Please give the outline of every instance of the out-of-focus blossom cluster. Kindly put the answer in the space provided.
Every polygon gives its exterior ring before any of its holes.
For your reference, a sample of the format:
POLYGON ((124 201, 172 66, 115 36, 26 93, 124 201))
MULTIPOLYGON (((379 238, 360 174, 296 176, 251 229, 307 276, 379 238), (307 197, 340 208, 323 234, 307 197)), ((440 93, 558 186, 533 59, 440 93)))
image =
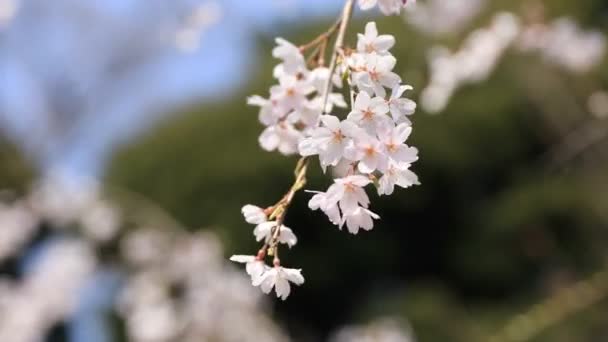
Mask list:
POLYGON ((448 1, 442 0, 427 0, 416 4, 414 10, 405 12, 404 17, 408 23, 412 25, 418 30, 427 34, 438 35, 455 34, 459 32, 468 25, 471 21, 483 8, 487 0, 452 0, 448 1))
POLYGON ((518 47, 523 51, 539 51, 544 58, 551 62, 572 72, 581 73, 587 72, 600 63, 604 56, 606 51, 606 37, 599 31, 594 30, 586 31, 580 28, 575 21, 570 18, 564 17, 555 20, 549 24, 536 24, 530 25, 524 29, 518 42, 518 47))
POLYGON ((415 339, 409 325, 393 318, 382 318, 365 325, 349 326, 345 326, 335 333, 333 335, 330 339, 331 342, 415 342, 415 339))
POLYGON ((87 240, 98 243, 102 243, 110 240, 115 237, 120 228, 120 212, 107 201, 100 197, 98 188, 96 184, 81 182, 72 184, 55 177, 51 177, 35 186, 33 191, 25 198, 10 202, 0 203, 0 221, 2 238, 0 238, 0 262, 19 253, 22 249, 38 231, 41 224, 45 223, 57 228, 79 227, 87 240))
POLYGON ((222 16, 222 8, 218 2, 214 1, 206 1, 195 7, 190 15, 185 19, 184 24, 175 34, 175 43, 178 49, 184 52, 192 52, 198 49, 200 45, 201 37, 203 33, 220 20, 222 16))
POLYGON ((606 52, 606 38, 600 31, 584 31, 570 18, 559 18, 548 24, 535 22, 531 24, 522 25, 523 20, 511 13, 500 13, 495 15, 489 27, 475 30, 468 36, 459 50, 451 53, 447 48, 439 46, 431 49, 428 58, 430 76, 428 85, 421 93, 421 105, 428 113, 436 113, 444 110, 455 91, 463 85, 481 82, 489 77, 508 49, 514 47, 523 52, 539 52, 547 61, 571 72, 580 73, 587 72, 601 62, 606 52))
POLYGON ((16 14, 19 4, 19 0, 0 0, 0 33, 3 28, 7 27, 16 14))
POLYGON ((85 241, 72 238, 61 238, 39 252, 36 262, 20 279, 13 279, 5 277, 0 278, 0 337, 0 341, 27 342, 44 340, 46 334, 54 325, 67 319, 73 312, 77 303, 79 291, 95 270, 96 260, 92 246, 85 241))
MULTIPOLYGON (((297 238, 291 229, 283 224, 285 213, 295 192, 304 186, 306 168, 311 157, 317 156, 324 173, 330 166, 336 178, 326 192, 316 192, 309 202, 310 209, 323 211, 332 223, 342 229, 345 225, 350 233, 356 234, 361 230, 371 230, 379 216, 369 209, 370 201, 364 189, 368 185, 374 184, 379 195, 391 195, 396 186, 406 188, 419 183, 416 175, 409 168, 418 158, 418 150, 407 145, 406 141, 412 132, 412 123, 408 117, 415 112, 416 103, 403 95, 413 87, 401 83, 401 77, 393 71, 397 61, 389 51, 395 43, 393 35, 379 34, 375 22, 368 22, 364 34, 359 34, 355 49, 338 46, 333 53, 340 61, 337 69, 333 63, 328 69, 323 64, 328 35, 336 32, 337 26, 300 48, 279 37, 272 54, 281 61, 274 69, 274 76, 280 83, 270 88, 270 97, 251 96, 247 103, 260 107, 259 121, 267 127, 258 139, 263 149, 270 151, 276 150, 285 155, 299 153, 302 157, 296 168, 296 181, 290 191, 276 204, 266 208, 250 205, 243 206, 242 212, 247 222, 256 225, 252 233, 263 245, 256 255, 235 255, 230 260, 244 264, 254 286, 258 286, 265 293, 275 290, 277 296, 284 300, 291 293, 290 282, 300 286, 304 281, 301 270, 282 267, 276 254, 271 268, 263 259, 275 253, 281 243, 291 247, 297 243, 297 238), (341 93, 332 92, 332 86, 341 87, 344 79, 348 82, 350 93, 350 112, 344 119, 332 112, 335 107, 347 107, 341 93), (310 57, 303 56, 308 48, 316 48, 310 57)), ((384 14, 399 13, 400 9, 413 2, 399 1, 358 1, 361 8, 366 9, 378 5, 384 14)), ((349 13, 348 1, 344 13, 349 13)), ((343 26, 339 34, 346 33, 343 26)))
POLYGON ((490 26, 476 30, 470 34, 459 51, 452 53, 445 47, 436 47, 430 51, 429 56, 430 78, 429 83, 421 95, 421 105, 427 111, 433 113, 439 112, 445 108, 454 92, 462 85, 483 81, 488 77, 502 57, 505 51, 513 42, 519 33, 520 27, 517 17, 509 13, 499 13, 494 17, 490 26))
POLYGON ((126 285, 120 291, 116 305, 118 314, 125 320, 128 340, 137 342, 190 341, 285 341, 286 337, 269 319, 265 313, 261 295, 251 288, 248 278, 235 270, 223 260, 221 244, 212 233, 190 233, 173 226, 168 226, 152 217, 142 217, 149 209, 134 213, 124 213, 102 196, 98 184, 83 182, 71 183, 52 177, 38 184, 30 194, 20 200, 6 201, 0 205, 0 267, 8 260, 18 260, 22 265, 16 275, 0 274, 0 341, 28 342, 42 340, 52 327, 71 318, 84 287, 108 258, 101 255, 110 248, 121 251, 110 258, 112 267, 118 269, 126 285), (156 222, 157 226, 150 227, 148 222, 156 222))
POLYGON ((186 342, 203 341, 286 341, 287 339, 265 314, 261 313, 261 295, 251 287, 248 279, 234 269, 225 267, 220 243, 215 236, 209 233, 200 233, 192 234, 152 228, 140 228, 127 234, 123 241, 121 250, 131 270, 126 287, 122 293, 118 304, 119 312, 125 319, 129 341, 140 342, 182 341, 186 342))

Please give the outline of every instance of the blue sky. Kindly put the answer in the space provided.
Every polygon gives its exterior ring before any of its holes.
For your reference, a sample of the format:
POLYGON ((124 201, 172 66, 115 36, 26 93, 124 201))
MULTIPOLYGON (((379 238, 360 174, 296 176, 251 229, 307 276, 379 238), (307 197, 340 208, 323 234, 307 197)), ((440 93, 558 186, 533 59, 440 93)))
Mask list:
POLYGON ((249 76, 248 70, 259 56, 250 53, 256 35, 276 36, 278 29, 284 25, 313 18, 337 16, 342 0, 229 0, 217 1, 222 10, 222 20, 202 35, 200 49, 194 53, 185 53, 160 44, 150 37, 162 31, 164 25, 170 25, 193 5, 200 2, 196 0, 177 0, 169 3, 159 0, 94 0, 84 4, 78 0, 54 0, 52 4, 44 0, 24 0, 16 17, 9 29, 0 32, 0 72, 4 75, 0 81, 0 121, 5 133, 20 144, 43 169, 52 169, 75 175, 100 176, 105 162, 114 147, 144 131, 163 116, 184 105, 226 96, 249 76), (123 74, 112 75, 111 81, 106 80, 106 71, 114 62, 134 57, 121 55, 121 49, 135 43, 151 51, 139 61, 129 61, 133 66, 123 74), (59 132, 53 131, 48 116, 68 114, 69 128, 59 132), (136 34, 148 35, 138 40, 136 34))

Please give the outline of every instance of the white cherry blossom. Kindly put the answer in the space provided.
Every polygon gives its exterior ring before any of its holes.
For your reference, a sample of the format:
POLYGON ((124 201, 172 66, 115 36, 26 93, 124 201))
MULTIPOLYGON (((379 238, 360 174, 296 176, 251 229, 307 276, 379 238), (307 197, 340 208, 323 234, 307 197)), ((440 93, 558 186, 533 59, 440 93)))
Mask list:
POLYGON ((297 149, 298 143, 302 136, 302 133, 295 129, 293 125, 286 122, 281 122, 281 123, 267 127, 259 137, 259 143, 264 150, 269 151, 277 150, 284 155, 290 155, 295 153, 299 150, 297 149))
POLYGON ((353 234, 357 234, 360 228, 368 231, 373 228, 373 219, 377 219, 381 218, 378 215, 367 209, 362 207, 357 207, 350 212, 346 212, 341 223, 341 226, 346 224, 348 231, 353 234))
MULTIPOLYGON (((254 230, 253 233, 256 238, 256 241, 270 241, 274 232, 273 228, 277 227, 277 222, 273 221, 269 221, 257 225, 254 230)), ((278 241, 282 243, 286 244, 290 247, 294 246, 297 242, 297 238, 291 229, 281 224, 280 231, 278 237, 278 241)))
POLYGON ((367 208, 370 202, 368 197, 363 188, 372 182, 368 177, 360 175, 355 175, 342 178, 335 179, 333 184, 327 189, 325 208, 338 203, 343 214, 350 213, 360 206, 367 208))
POLYGON ((410 170, 409 171, 410 164, 403 163, 399 164, 395 163, 390 163, 386 171, 380 179, 378 183, 378 195, 390 195, 393 193, 395 185, 399 186, 403 188, 407 188, 413 185, 419 185, 418 176, 410 170))
POLYGON ((365 92, 361 92, 357 96, 354 103, 352 111, 348 115, 347 119, 356 123, 360 126, 366 129, 368 133, 373 134, 377 127, 383 123, 389 118, 385 115, 389 112, 389 106, 384 98, 378 96, 371 98, 369 94, 365 92))
POLYGON ((312 133, 310 137, 305 139, 300 142, 299 147, 300 154, 307 156, 318 154, 322 168, 325 169, 329 165, 335 166, 343 157, 345 149, 353 136, 358 133, 358 129, 356 125, 346 120, 341 122, 336 116, 325 115, 320 118, 323 126, 316 128, 312 133))
POLYGON ((289 75, 294 75, 306 71, 306 64, 305 59, 298 47, 283 38, 276 38, 275 41, 277 45, 272 52, 273 57, 283 60, 282 63, 278 65, 274 72, 274 76, 278 78, 282 75, 288 74, 289 75))
POLYGON ((392 71, 396 63, 396 59, 391 55, 366 54, 362 56, 356 53, 355 60, 355 70, 353 74, 353 83, 360 89, 369 93, 370 95, 375 93, 377 96, 386 97, 386 91, 384 87, 391 89, 398 85, 401 79, 397 74, 392 71))
POLYGON ((253 286, 259 286, 264 293, 269 294, 272 290, 274 288, 278 298, 284 300, 290 295, 290 282, 299 285, 304 284, 304 278, 301 273, 301 269, 296 269, 286 268, 279 266, 275 266, 275 267, 267 269, 264 273, 253 280, 253 286))
POLYGON ((247 255, 234 255, 230 257, 230 261, 241 263, 246 263, 246 270, 247 274, 251 276, 252 280, 262 275, 265 270, 265 266, 264 262, 255 256, 247 255))
POLYGON ((277 124, 284 115, 284 113, 280 112, 277 106, 277 101, 266 99, 258 95, 255 95, 247 98, 247 104, 260 107, 259 116, 259 121, 263 124, 267 126, 277 124))
POLYGON ((412 115, 415 111, 417 106, 415 102, 407 98, 403 98, 402 96, 405 91, 414 89, 412 86, 406 85, 398 85, 392 89, 392 92, 388 102, 390 113, 395 123, 399 123, 404 122, 410 124, 412 123, 407 116, 412 115))
POLYGON ((363 133, 354 138, 354 143, 345 149, 345 157, 354 161, 359 161, 357 166, 359 171, 362 173, 371 173, 377 170, 382 171, 384 170, 388 161, 388 158, 382 143, 375 137, 373 137, 365 133, 363 133))
POLYGON ((395 38, 391 35, 378 35, 377 28, 375 22, 368 22, 365 27, 365 34, 358 34, 357 51, 361 53, 375 53, 384 55, 389 53, 388 50, 394 46, 395 42, 395 38))
POLYGON ((276 106, 280 112, 288 112, 291 110, 299 108, 306 103, 308 95, 314 91, 314 87, 306 80, 292 75, 282 75, 279 79, 279 85, 275 85, 270 88, 271 100, 276 102, 276 106))
POLYGON ((309 208, 313 210, 321 209, 328 217, 330 221, 334 224, 339 226, 342 220, 341 215, 337 202, 329 202, 326 193, 324 192, 308 191, 316 194, 310 199, 308 204, 309 208))
POLYGON ((262 208, 256 206, 254 205, 248 204, 242 207, 241 211, 246 221, 251 224, 260 224, 267 221, 267 216, 262 208))
POLYGON ((412 163, 418 159, 418 151, 416 148, 407 146, 404 143, 412 132, 412 127, 405 123, 396 126, 390 127, 385 126, 379 130, 379 136, 380 140, 383 145, 385 153, 391 161, 399 163, 412 163))

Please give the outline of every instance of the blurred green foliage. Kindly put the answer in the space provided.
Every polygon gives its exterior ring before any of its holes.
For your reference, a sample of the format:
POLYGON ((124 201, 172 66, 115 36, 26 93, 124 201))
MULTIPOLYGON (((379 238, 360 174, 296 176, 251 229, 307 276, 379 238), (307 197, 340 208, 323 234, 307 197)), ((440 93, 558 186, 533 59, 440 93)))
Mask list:
MULTIPOLYGON (((444 114, 433 116, 420 111, 414 116, 414 132, 410 143, 419 148, 421 159, 413 166, 423 185, 380 198, 371 192, 373 210, 383 216, 372 231, 353 236, 332 226, 322 213, 307 210, 308 194, 299 192, 285 222, 294 229, 300 240, 298 247, 282 255, 285 265, 301 267, 308 281, 285 302, 276 302, 276 315, 298 341, 317 341, 342 324, 395 314, 409 318, 420 341, 488 341, 488 336, 497 335, 509 320, 574 281, 584 279, 605 265, 608 230, 606 219, 606 160, 582 156, 555 167, 550 152, 558 147, 564 134, 551 125, 556 119, 579 124, 580 116, 564 103, 608 83, 607 67, 580 78, 546 65, 538 56, 513 54, 506 57, 488 81, 460 89, 444 114)), ((109 183, 123 186, 153 199, 188 226, 216 230, 224 240, 227 254, 256 252, 251 230, 239 214, 242 204, 271 205, 289 188, 296 159, 262 151, 256 142, 261 129, 255 108, 245 106, 245 97, 253 93, 265 96, 271 80, 270 37, 261 37, 256 66, 242 88, 224 99, 191 108, 164 122, 136 142, 124 147, 112 163, 107 178, 109 183)), ((394 17, 378 19, 380 31, 397 35, 398 43, 394 50, 402 78, 420 91, 426 79, 425 51, 438 41, 419 34, 394 17)), ((608 301, 604 300, 552 326, 532 341, 541 342, 605 341, 608 337, 608 301)), ((607 31, 608 4, 601 1, 549 1, 547 13, 552 17, 566 14, 607 31)), ((325 28, 326 22, 290 30, 285 36, 295 42, 307 41, 325 28)), ((519 10, 524 1, 495 1, 471 27, 485 26, 494 8, 519 10)), ((309 178, 308 189, 325 189, 330 180, 314 167, 309 178)), ((438 40, 455 49, 464 34, 438 40)), ((352 32, 361 31, 364 23, 356 20, 352 32)))
POLYGON ((28 162, 14 145, 0 136, 0 164, 2 167, 0 170, 0 190, 7 190, 15 193, 10 194, 11 197, 20 195, 25 193, 29 184, 34 178, 35 173, 33 165, 28 162))

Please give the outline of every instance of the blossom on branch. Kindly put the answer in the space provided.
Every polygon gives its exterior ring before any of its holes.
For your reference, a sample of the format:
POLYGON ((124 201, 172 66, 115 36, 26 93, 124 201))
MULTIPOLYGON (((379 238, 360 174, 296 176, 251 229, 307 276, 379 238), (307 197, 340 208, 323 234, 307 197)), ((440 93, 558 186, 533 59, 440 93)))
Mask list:
MULTIPOLYGON (((245 264, 253 284, 268 294, 274 289, 278 298, 285 300, 291 292, 290 282, 300 286, 304 281, 300 269, 282 268, 278 254, 283 244, 293 247, 298 241, 292 230, 284 225, 286 213, 295 195, 306 183, 306 173, 312 158, 317 155, 323 172, 329 167, 336 178, 326 191, 308 191, 314 194, 308 203, 310 210, 322 210, 330 221, 340 229, 344 227, 352 234, 373 229, 374 221, 381 217, 370 209, 370 200, 365 190, 367 186, 374 185, 379 195, 390 195, 396 186, 406 188, 419 183, 417 176, 409 169, 418 158, 418 149, 405 144, 412 131, 412 123, 408 117, 415 112, 416 102, 402 96, 413 87, 401 83, 402 79, 394 70, 397 60, 390 52, 396 41, 392 35, 380 34, 374 21, 366 24, 364 34, 358 34, 356 49, 344 46, 344 38, 355 0, 347 0, 342 15, 335 25, 310 42, 299 47, 281 38, 276 39, 277 45, 271 54, 281 62, 274 68, 273 75, 279 84, 270 87, 268 98, 253 96, 248 98, 248 104, 259 107, 259 121, 266 127, 259 138, 260 145, 267 151, 277 150, 286 155, 299 153, 301 157, 295 169, 295 182, 279 201, 265 209, 252 205, 243 206, 242 212, 247 222, 256 225, 253 233, 257 241, 263 244, 255 256, 234 255, 230 260, 245 264), (335 109, 348 107, 340 90, 345 79, 349 89, 352 107, 344 114, 335 109), (325 65, 327 45, 334 35, 336 36, 329 66, 325 65), (265 257, 273 257, 272 267, 265 263, 265 257), (387 97, 387 88, 392 93, 387 97)), ((377 5, 384 14, 396 14, 414 1, 359 0, 361 9, 368 9, 377 5)))

